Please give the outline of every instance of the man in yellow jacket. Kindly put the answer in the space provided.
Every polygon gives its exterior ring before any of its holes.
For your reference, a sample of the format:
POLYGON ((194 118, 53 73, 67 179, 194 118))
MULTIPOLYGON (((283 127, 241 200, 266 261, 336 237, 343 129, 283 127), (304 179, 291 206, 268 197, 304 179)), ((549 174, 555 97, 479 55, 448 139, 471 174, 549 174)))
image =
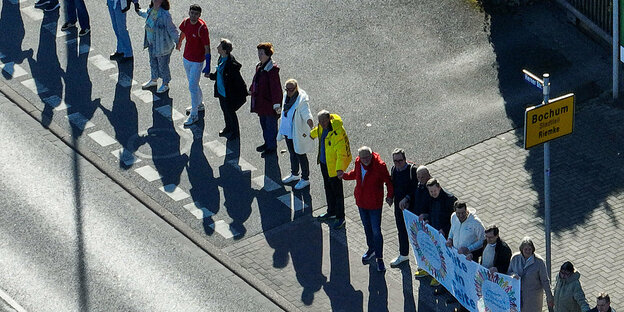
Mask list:
POLYGON ((335 219, 331 228, 338 229, 344 227, 345 221, 343 184, 340 178, 351 162, 352 158, 349 141, 341 118, 336 114, 330 114, 328 110, 323 110, 318 113, 318 125, 312 129, 310 134, 312 139, 319 138, 319 151, 316 163, 320 164, 323 177, 327 204, 327 212, 322 214, 317 217, 319 221, 325 221, 331 219, 335 219))

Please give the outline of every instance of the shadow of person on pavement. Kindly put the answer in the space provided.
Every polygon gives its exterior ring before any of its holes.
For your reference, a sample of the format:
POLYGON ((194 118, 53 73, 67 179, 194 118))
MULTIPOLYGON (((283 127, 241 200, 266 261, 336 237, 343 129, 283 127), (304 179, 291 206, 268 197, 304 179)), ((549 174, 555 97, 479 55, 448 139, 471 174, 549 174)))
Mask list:
POLYGON ((240 140, 227 140, 226 149, 231 151, 225 155, 224 163, 219 168, 219 176, 218 183, 221 187, 223 192, 224 206, 232 220, 229 225, 231 231, 235 234, 234 239, 237 240, 245 236, 247 229, 244 225, 251 213, 251 207, 253 199, 256 195, 251 186, 251 177, 252 171, 248 170, 240 165, 240 140))
POLYGON ((15 73, 14 64, 20 64, 27 58, 32 58, 34 50, 30 49, 22 51, 22 43, 25 36, 25 30, 20 9, 20 5, 18 0, 2 0, 2 8, 0 12, 0 29, 2 29, 2 34, 0 37, 0 61, 5 64, 2 73, 3 77, 7 80, 13 79, 15 73))
MULTIPOLYGON (((142 140, 150 146, 151 150, 151 156, 155 167, 161 177, 161 182, 163 186, 180 184, 180 176, 188 161, 188 155, 180 155, 180 136, 176 130, 172 115, 172 109, 173 101, 166 93, 158 95, 159 100, 154 102, 152 106, 152 126, 147 129, 147 133, 142 133, 142 140)), ((138 150, 138 146, 132 148, 138 150)))
POLYGON ((132 140, 138 140, 138 114, 135 102, 131 100, 131 93, 133 74, 133 62, 127 62, 125 63, 118 63, 118 72, 112 108, 109 109, 102 105, 100 105, 101 110, 107 117, 114 129, 115 133, 115 138, 122 146, 121 152, 119 152, 119 168, 127 170, 133 166, 135 159, 134 153, 137 147, 132 140))
POLYGON ((368 304, 368 311, 388 311, 388 292, 385 275, 385 272, 378 272, 376 264, 370 264, 369 267, 369 284, 368 289, 369 293, 368 304))
POLYGON ((189 181, 191 187, 189 191, 192 198, 198 208, 202 209, 203 214, 202 223, 205 234, 211 235, 215 232, 213 226, 214 222, 213 215, 218 213, 221 199, 218 187, 218 181, 215 179, 213 169, 208 161, 204 152, 203 140, 203 136, 194 137, 190 150, 186 169, 189 181))
POLYGON ((414 298, 413 279, 414 278, 411 267, 409 261, 405 261, 398 267, 401 271, 402 283, 403 289, 404 305, 404 311, 417 311, 415 302, 414 298))
POLYGON ((79 37, 76 41, 71 40, 66 42, 67 54, 67 66, 64 77, 65 89, 64 101, 67 106, 67 116, 72 126, 72 135, 78 137, 82 135, 88 126, 88 122, 92 119, 95 111, 102 104, 100 99, 91 100, 93 85, 88 70, 87 63, 91 43, 90 36, 88 35, 83 37, 79 37))
POLYGON ((329 282, 325 283, 324 289, 331 302, 332 311, 363 311, 363 294, 361 290, 355 290, 351 282, 351 274, 349 258, 349 251, 345 229, 337 230, 330 230, 330 251, 329 255, 331 264, 329 282))
POLYGON ((32 76, 35 80, 39 97, 44 106, 42 113, 41 124, 47 128, 52 120, 53 116, 53 109, 61 104, 61 100, 63 97, 63 92, 62 77, 64 74, 59 62, 56 43, 57 25, 59 18, 59 10, 51 12, 46 12, 42 20, 39 35, 39 40, 37 49, 36 60, 31 56, 27 58, 32 76))

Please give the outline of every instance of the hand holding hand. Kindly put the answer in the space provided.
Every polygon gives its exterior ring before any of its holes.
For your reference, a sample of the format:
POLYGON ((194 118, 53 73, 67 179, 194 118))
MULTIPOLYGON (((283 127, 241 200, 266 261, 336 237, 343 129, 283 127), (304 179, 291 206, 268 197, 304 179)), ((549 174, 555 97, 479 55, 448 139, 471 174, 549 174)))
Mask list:
POLYGON ((339 179, 343 179, 344 171, 340 170, 337 170, 337 176, 339 179))

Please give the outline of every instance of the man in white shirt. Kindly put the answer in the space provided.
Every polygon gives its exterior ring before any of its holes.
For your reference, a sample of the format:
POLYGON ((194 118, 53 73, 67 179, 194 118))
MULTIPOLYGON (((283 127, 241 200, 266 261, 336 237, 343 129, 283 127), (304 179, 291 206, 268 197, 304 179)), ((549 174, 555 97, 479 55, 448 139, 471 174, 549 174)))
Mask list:
POLYGON ((454 212, 451 217, 451 228, 446 245, 457 249, 459 254, 468 255, 482 247, 482 243, 485 238, 485 229, 481 221, 474 213, 474 208, 472 213, 468 210, 465 202, 458 201, 454 203, 454 212))

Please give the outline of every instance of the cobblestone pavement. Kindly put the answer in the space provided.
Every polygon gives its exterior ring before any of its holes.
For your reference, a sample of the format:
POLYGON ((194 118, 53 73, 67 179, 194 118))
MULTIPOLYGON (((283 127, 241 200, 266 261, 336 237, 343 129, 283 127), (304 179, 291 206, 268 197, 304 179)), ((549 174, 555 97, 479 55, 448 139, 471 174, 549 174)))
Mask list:
MULTIPOLYGON (((390 269, 384 274, 376 273, 375 266, 361 265, 360 256, 365 249, 365 239, 353 198, 347 197, 347 229, 335 231, 305 215, 288 224, 229 247, 225 251, 245 268, 262 279, 300 309, 310 311, 378 311, 386 309, 390 311, 449 311, 457 305, 446 305, 446 296, 434 297, 428 279, 420 281, 414 279, 411 272, 415 266, 413 261, 399 269, 390 269)), ((623 271, 610 269, 624 266, 624 250, 619 241, 624 234, 620 212, 624 211, 624 121, 624 111, 610 106, 594 103, 576 112, 574 133, 551 142, 552 267, 554 273, 564 261, 571 260, 581 273, 581 280, 590 304, 595 305, 595 293, 607 290, 611 295, 614 307, 620 306, 617 298, 624 296, 623 271)), ((543 213, 543 147, 524 150, 521 129, 504 133, 427 165, 434 176, 438 178, 442 186, 472 207, 485 224, 497 223, 501 229, 501 236, 516 251, 522 238, 527 235, 533 238, 539 254, 545 256, 543 213)), ((382 224, 386 262, 396 255, 398 247, 392 209, 385 206, 382 224)), ((345 194, 351 194, 353 183, 345 183, 345 194)), ((319 208, 314 214, 322 212, 325 208, 319 208)))

